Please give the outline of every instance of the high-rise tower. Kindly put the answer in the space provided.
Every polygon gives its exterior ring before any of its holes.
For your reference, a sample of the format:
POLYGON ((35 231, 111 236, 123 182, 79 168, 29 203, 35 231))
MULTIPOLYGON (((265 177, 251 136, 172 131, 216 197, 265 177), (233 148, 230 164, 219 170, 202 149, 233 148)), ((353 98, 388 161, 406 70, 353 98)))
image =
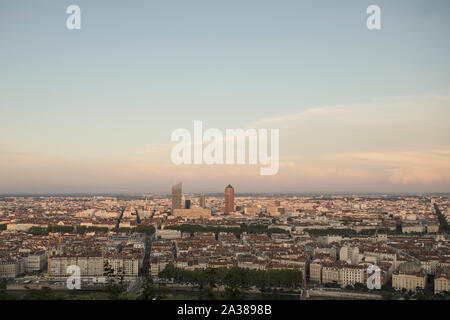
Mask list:
POLYGON ((224 212, 226 213, 230 213, 234 212, 234 188, 230 185, 228 185, 225 189, 225 208, 224 212))
POLYGON ((200 194, 200 200, 199 198, 200 206, 201 208, 205 208, 206 206, 206 199, 204 194, 202 194, 204 193, 200 194))
POLYGON ((179 183, 173 186, 172 187, 172 213, 174 209, 179 209, 183 208, 182 201, 182 183, 179 183))

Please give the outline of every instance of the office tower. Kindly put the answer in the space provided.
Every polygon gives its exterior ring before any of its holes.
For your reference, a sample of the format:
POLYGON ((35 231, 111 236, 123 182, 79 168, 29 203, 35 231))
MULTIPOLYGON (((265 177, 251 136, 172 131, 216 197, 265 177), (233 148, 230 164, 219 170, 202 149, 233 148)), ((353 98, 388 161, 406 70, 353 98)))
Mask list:
POLYGON ((206 206, 206 199, 204 194, 202 194, 204 193, 200 194, 200 206, 201 208, 205 208, 206 206))
POLYGON ((191 207, 191 200, 185 200, 185 209, 190 209, 191 207))
POLYGON ((174 209, 179 209, 183 208, 182 203, 182 183, 175 184, 177 185, 172 186, 172 213, 174 209))
POLYGON ((230 185, 228 185, 225 189, 225 208, 224 212, 226 213, 230 213, 234 212, 234 190, 232 186, 230 185))

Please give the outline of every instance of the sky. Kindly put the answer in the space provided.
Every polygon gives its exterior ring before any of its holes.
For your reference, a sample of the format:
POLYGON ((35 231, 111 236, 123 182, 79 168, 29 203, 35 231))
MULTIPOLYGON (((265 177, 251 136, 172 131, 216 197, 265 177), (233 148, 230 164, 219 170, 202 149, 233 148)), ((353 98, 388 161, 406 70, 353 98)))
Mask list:
POLYGON ((317 0, 313 1, 287 0, 205 0, 125 1, 0 0, 0 193, 54 193, 169 192, 172 184, 182 181, 185 192, 220 192, 230 183, 240 192, 450 192, 450 20, 450 2, 446 0, 317 0), (276 128, 280 130, 280 168, 276 176, 260 176, 258 165, 176 165, 171 162, 171 133, 178 128, 193 130, 194 120, 202 120, 205 129, 276 128), (81 30, 66 29, 66 8, 73 3, 81 7, 81 30), (381 30, 367 30, 367 7, 373 3, 381 8, 381 30))

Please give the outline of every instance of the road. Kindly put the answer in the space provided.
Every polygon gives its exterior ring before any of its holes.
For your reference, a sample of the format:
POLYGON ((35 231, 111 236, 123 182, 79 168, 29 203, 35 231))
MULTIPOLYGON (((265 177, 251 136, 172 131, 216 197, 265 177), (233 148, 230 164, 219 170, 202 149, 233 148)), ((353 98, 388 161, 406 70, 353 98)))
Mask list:
POLYGON ((148 265, 150 258, 151 249, 152 243, 155 237, 155 233, 153 233, 151 237, 146 236, 145 255, 144 253, 143 266, 143 271, 141 276, 132 281, 130 285, 128 286, 127 293, 133 294, 139 292, 145 280, 148 275, 149 270, 148 265))

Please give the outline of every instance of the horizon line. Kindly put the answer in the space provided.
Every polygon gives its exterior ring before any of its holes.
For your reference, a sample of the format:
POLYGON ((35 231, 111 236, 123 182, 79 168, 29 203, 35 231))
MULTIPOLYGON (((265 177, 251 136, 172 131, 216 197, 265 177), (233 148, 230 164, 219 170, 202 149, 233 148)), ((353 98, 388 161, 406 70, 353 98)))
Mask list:
MULTIPOLYGON (((235 193, 235 196, 259 195, 272 196, 278 195, 283 196, 283 195, 296 196, 294 195, 303 196, 318 196, 335 195, 333 196, 346 195, 409 195, 420 196, 431 195, 450 196, 450 192, 391 192, 349 191, 287 191, 285 192, 241 192, 235 193)), ((171 192, 12 192, 10 193, 0 193, 0 197, 12 197, 35 196, 171 196, 171 192)), ((213 195, 224 194, 224 191, 212 192, 200 192, 184 192, 185 195, 198 195, 202 194, 207 195, 213 195)))

